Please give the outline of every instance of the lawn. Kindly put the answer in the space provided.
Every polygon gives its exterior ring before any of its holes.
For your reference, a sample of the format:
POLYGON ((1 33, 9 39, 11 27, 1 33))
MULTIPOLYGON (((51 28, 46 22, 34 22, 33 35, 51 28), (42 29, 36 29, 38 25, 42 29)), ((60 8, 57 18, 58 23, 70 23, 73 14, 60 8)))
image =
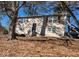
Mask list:
POLYGON ((33 38, 27 39, 29 38, 25 38, 21 37, 23 38, 18 38, 18 40, 9 40, 8 42, 6 37, 0 37, 0 56, 2 57, 6 56, 5 57, 9 56, 10 57, 14 56, 12 57, 26 57, 31 56, 36 57, 40 56, 41 57, 47 57, 45 56, 51 57, 49 56, 54 57, 52 56, 56 57, 60 57, 71 56, 79 56, 79 40, 72 41, 73 44, 71 45, 70 43, 69 46, 65 46, 65 44, 63 40, 58 40, 60 39, 53 38, 50 40, 47 39, 49 38, 41 38, 43 37, 37 38, 33 38), (40 39, 42 40, 39 40, 40 39), (46 40, 43 40, 44 39, 46 40))

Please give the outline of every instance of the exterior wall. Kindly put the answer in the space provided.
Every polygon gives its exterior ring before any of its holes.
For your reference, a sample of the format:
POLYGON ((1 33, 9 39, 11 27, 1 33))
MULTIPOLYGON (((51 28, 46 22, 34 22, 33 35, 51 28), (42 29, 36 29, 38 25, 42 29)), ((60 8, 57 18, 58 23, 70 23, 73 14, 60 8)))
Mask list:
POLYGON ((36 31, 39 35, 40 34, 42 25, 43 17, 39 18, 32 18, 20 19, 18 20, 16 28, 16 33, 21 34, 31 35, 32 33, 32 27, 33 23, 36 23, 36 31), (22 20, 24 21, 21 21, 22 20))
POLYGON ((55 37, 60 37, 64 36, 64 24, 62 23, 58 23, 57 21, 57 17, 49 17, 48 20, 48 22, 46 30, 46 35, 45 33, 46 36, 55 37))
MULTIPOLYGON (((37 18, 26 18, 18 19, 17 25, 16 28, 16 33, 21 34, 23 34, 31 36, 32 34, 32 24, 35 23, 36 23, 36 28, 37 36, 40 36, 41 30, 41 29, 43 22, 44 17, 41 17, 37 18)), ((56 22, 58 18, 56 17, 55 17, 51 16, 53 17, 48 17, 48 21, 47 26, 45 32, 45 36, 55 37, 59 37, 64 36, 64 24, 62 23, 58 23, 56 22)))

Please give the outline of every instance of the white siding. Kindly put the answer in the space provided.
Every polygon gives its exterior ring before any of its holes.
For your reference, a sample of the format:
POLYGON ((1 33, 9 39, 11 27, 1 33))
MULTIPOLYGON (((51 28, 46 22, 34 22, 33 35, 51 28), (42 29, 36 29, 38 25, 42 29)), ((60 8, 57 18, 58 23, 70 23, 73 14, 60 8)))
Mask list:
MULTIPOLYGON (((17 25, 16 28, 16 33, 21 34, 26 34, 31 35, 32 31, 32 24, 35 23, 36 23, 36 32, 38 33, 37 36, 41 36, 38 34, 40 34, 42 25, 43 23, 43 19, 45 18, 41 17, 39 18, 30 18, 18 19, 17 25), (30 34, 27 33, 30 32, 30 34), (21 31, 20 29, 21 27, 21 31), (23 21, 22 22, 22 20, 23 20, 23 21)), ((55 22, 56 19, 57 21, 57 17, 49 17, 48 20, 47 26, 45 32, 45 36, 59 37, 64 36, 64 24, 60 24, 55 22)))

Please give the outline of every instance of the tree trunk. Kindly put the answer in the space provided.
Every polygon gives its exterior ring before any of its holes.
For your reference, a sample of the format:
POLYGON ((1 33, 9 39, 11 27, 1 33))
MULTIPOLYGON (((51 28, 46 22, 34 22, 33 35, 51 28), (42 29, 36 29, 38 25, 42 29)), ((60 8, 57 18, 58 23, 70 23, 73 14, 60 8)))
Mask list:
POLYGON ((48 17, 45 17, 43 21, 42 29, 41 30, 41 34, 39 35, 45 36, 45 30, 47 25, 48 19, 48 17))
POLYGON ((13 18, 12 21, 12 30, 11 39, 16 39, 16 35, 15 31, 16 29, 16 25, 18 14, 17 5, 18 7, 18 2, 15 2, 14 0, 13 4, 13 8, 12 8, 14 12, 13 18))
POLYGON ((36 23, 33 23, 32 28, 32 36, 36 36, 36 23))
POLYGON ((16 39, 16 35, 15 32, 17 19, 15 16, 12 20, 13 20, 10 25, 9 29, 8 33, 9 31, 8 36, 9 37, 8 40, 11 40, 16 39))
POLYGON ((17 20, 16 16, 13 20, 15 21, 13 21, 12 32, 12 38, 10 39, 16 39, 16 33, 15 35, 16 25, 17 20))

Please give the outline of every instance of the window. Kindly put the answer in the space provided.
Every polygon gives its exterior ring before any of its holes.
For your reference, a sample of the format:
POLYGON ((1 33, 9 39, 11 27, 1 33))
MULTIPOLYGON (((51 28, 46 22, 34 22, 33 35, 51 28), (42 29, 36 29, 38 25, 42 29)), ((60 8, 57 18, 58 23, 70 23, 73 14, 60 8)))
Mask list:
POLYGON ((52 28, 50 27, 48 27, 48 31, 51 32, 52 30, 52 28))

